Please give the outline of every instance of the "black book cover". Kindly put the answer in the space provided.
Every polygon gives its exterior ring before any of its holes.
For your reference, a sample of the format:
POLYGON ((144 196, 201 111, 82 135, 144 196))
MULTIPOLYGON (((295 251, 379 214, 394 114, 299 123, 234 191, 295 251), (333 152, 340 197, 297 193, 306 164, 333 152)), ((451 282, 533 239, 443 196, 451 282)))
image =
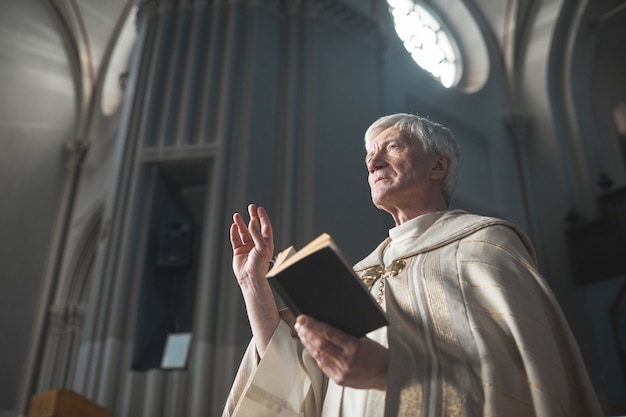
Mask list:
POLYGON ((269 282, 290 309, 294 315, 305 314, 327 323, 355 337, 363 337, 366 333, 388 324, 386 317, 358 276, 354 272, 330 246, 326 246, 291 265, 273 276, 268 276, 269 282))

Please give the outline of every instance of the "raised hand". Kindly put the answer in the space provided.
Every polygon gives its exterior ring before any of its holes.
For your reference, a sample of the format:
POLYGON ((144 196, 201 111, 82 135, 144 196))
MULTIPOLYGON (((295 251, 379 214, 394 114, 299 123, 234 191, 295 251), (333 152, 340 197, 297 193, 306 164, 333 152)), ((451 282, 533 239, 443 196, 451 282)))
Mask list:
POLYGON ((244 220, 238 212, 233 215, 233 223, 230 229, 230 239, 233 250, 233 270, 237 278, 239 284, 243 290, 254 282, 264 279, 269 267, 269 263, 273 255, 274 249, 273 232, 270 220, 264 208, 249 204, 248 209, 250 220, 247 226, 244 220))
POLYGON ((313 357, 322 371, 332 380, 339 385, 362 389, 374 389, 385 390, 386 386, 389 357, 388 349, 376 342, 366 337, 356 338, 345 333, 327 324, 314 319, 310 316, 300 315, 297 320, 295 327, 299 337, 305 348, 313 357))
POLYGON ((250 204, 248 208, 250 220, 247 226, 239 212, 233 215, 233 223, 230 229, 230 239, 233 250, 233 270, 242 291, 255 344, 258 354, 262 357, 280 320, 273 294, 266 277, 274 250, 273 233, 271 223, 266 211, 261 207, 250 204))

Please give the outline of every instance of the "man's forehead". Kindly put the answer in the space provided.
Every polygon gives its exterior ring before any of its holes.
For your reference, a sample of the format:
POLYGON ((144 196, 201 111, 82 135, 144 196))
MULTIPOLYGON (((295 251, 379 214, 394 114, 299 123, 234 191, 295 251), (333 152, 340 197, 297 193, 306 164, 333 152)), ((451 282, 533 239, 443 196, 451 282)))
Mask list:
POLYGON ((410 133, 399 127, 395 126, 391 126, 377 134, 372 140, 370 144, 370 149, 381 146, 391 141, 397 141, 401 142, 406 145, 411 146, 418 145, 417 141, 411 139, 410 133))
POLYGON ((372 141, 372 145, 377 144, 383 143, 392 140, 406 140, 406 134, 400 128, 395 126, 391 126, 377 134, 372 141))

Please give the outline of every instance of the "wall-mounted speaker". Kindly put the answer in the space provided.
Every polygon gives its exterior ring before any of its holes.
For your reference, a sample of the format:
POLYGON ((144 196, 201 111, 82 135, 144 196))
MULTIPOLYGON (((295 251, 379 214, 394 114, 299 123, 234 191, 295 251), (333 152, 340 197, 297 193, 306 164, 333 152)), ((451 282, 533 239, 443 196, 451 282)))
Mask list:
POLYGON ((190 222, 177 220, 168 220, 161 223, 158 242, 157 266, 170 268, 175 267, 186 267, 191 264, 192 256, 192 226, 190 222))

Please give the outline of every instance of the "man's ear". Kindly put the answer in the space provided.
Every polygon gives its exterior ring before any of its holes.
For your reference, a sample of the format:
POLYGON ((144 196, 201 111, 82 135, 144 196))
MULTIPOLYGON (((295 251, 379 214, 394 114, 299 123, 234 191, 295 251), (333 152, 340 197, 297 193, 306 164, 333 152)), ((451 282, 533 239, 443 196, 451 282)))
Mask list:
POLYGON ((439 155, 436 160, 431 170, 430 178, 433 180, 443 180, 447 175, 449 171, 450 165, 450 157, 446 155, 439 155))

